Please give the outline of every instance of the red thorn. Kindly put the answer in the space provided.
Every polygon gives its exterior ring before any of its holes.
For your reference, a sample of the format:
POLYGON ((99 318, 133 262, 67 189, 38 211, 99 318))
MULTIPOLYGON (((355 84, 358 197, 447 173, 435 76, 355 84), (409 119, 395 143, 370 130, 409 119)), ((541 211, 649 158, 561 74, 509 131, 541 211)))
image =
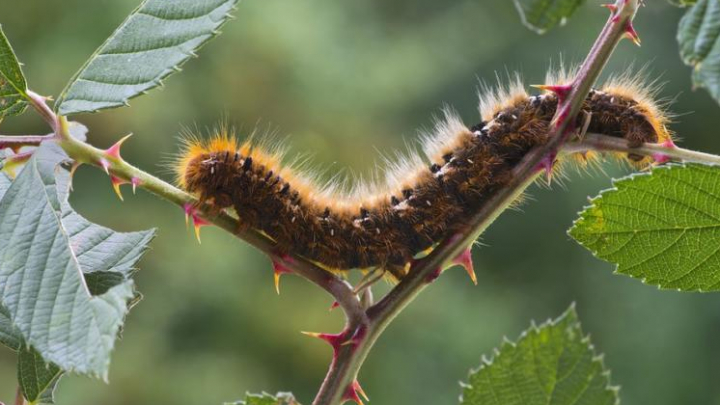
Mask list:
POLYGON ((210 225, 210 222, 209 222, 195 214, 193 214, 192 217, 194 230, 196 238, 199 244, 201 244, 201 240, 200 233, 202 227, 210 225))
POLYGON ((140 179, 136 177, 132 177, 131 180, 133 194, 137 193, 136 192, 136 187, 142 183, 140 179))
POLYGON ((572 85, 569 84, 565 85, 532 85, 531 87, 537 88, 546 91, 554 93, 558 98, 559 103, 562 103, 569 95, 573 87, 572 85))
POLYGON ((121 192, 120 185, 129 183, 127 181, 116 176, 111 174, 110 177, 112 186, 116 194, 121 201, 124 201, 123 197, 121 192))
MULTIPOLYGON (((272 262, 274 274, 274 282, 276 291, 279 296, 281 290, 279 289, 280 281, 280 277, 284 274, 290 274, 294 272, 287 267, 279 260, 273 258, 272 262)), ((281 260, 286 262, 292 260, 288 255, 282 255, 281 260)))
POLYGON ((613 15, 616 11, 617 13, 617 6, 613 4, 601 4, 601 7, 607 8, 613 15))
POLYGON ((361 394, 366 401, 370 401, 367 396, 357 381, 358 380, 354 380, 348 387, 342 398, 341 402, 343 403, 346 401, 353 401, 357 403, 355 404, 361 405, 365 405, 360 397, 361 394))
POLYGON ((331 306, 330 305, 329 311, 331 311, 339 307, 341 305, 336 301, 334 301, 331 306))
POLYGON ((129 134, 119 140, 104 152, 106 155, 116 159, 121 159, 120 150, 123 143, 133 134, 129 134))
POLYGON ((641 46, 641 41, 631 21, 628 21, 627 26, 626 24, 625 32, 624 36, 629 39, 633 41, 637 46, 641 46))
POLYGON ((469 247, 466 249, 452 261, 452 265, 459 265, 464 267, 475 286, 478 284, 472 260, 471 247, 469 247))
POLYGON ((198 215, 195 207, 191 203, 187 203, 183 205, 183 209, 185 213, 186 228, 189 224, 189 219, 192 218, 193 225, 196 238, 199 244, 201 242, 200 233, 201 227, 210 225, 210 222, 209 222, 198 215))
POLYGON ((319 333, 302 331, 301 333, 307 336, 320 339, 328 343, 333 349, 335 354, 345 342, 347 338, 347 333, 344 331, 338 334, 319 333))
POLYGON ((553 172, 554 163, 555 163, 556 154, 550 154, 541 160, 541 161, 538 165, 538 170, 544 171, 548 185, 551 184, 553 172))

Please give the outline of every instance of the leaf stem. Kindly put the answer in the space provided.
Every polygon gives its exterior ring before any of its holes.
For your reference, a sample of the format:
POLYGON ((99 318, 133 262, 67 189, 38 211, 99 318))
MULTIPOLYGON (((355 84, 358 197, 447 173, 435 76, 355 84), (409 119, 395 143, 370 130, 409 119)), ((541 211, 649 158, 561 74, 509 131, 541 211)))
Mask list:
POLYGON ((564 152, 571 153, 595 150, 596 151, 609 151, 630 153, 639 155, 650 156, 663 156, 671 160, 700 163, 720 165, 720 156, 702 152, 695 151, 674 146, 670 147, 660 144, 646 143, 639 147, 630 147, 625 139, 612 137, 604 135, 587 133, 582 142, 566 144, 563 148, 564 152))
POLYGON ((54 139, 54 134, 47 135, 0 135, 0 149, 11 148, 15 150, 21 147, 28 146, 39 146, 43 142, 50 139, 54 139))

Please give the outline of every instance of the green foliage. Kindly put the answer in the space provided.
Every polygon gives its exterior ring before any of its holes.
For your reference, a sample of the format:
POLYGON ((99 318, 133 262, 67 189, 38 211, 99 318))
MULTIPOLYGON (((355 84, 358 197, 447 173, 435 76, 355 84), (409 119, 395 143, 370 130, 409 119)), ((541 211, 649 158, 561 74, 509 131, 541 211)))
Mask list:
POLYGON ((681 20, 678 29, 678 40, 683 61, 694 69, 692 76, 694 86, 705 87, 716 100, 720 100, 720 47, 718 43, 720 36, 720 0, 700 0, 686 12, 681 20))
POLYGON ((522 22, 529 28, 541 34, 553 28, 557 25, 563 25, 567 19, 573 14, 578 7, 585 3, 585 0, 513 0, 521 16, 522 22))
POLYGON ((478 369, 471 372, 461 398, 461 405, 500 405, 567 404, 610 405, 619 403, 618 388, 610 386, 609 372, 605 370, 602 361, 596 354, 588 338, 584 337, 574 306, 554 321, 550 321, 539 327, 533 325, 521 335, 517 343, 505 341, 492 360, 483 359, 483 363, 478 369))
POLYGON ((7 292, 0 296, 0 301, 12 324, 12 328, 2 330, 3 335, 20 336, 26 344, 36 349, 47 362, 55 363, 63 370, 106 377, 110 354, 118 331, 127 311, 127 302, 133 298, 133 282, 128 276, 155 233, 150 231, 123 234, 114 232, 89 222, 74 212, 67 201, 70 177, 68 172, 57 165, 66 157, 56 144, 42 144, 0 201, 0 291, 7 292), (121 279, 114 277, 98 295, 92 295, 83 278, 83 272, 94 273, 100 272, 124 275, 121 279))
POLYGON ((614 182, 615 188, 602 192, 600 196, 592 200, 592 205, 584 210, 570 231, 570 235, 601 259, 617 264, 617 272, 641 279, 645 282, 663 288, 687 291, 716 291, 720 289, 720 215, 720 168, 695 164, 689 164, 684 166, 674 165, 654 169, 651 173, 633 175, 614 182))
POLYGON ((196 50, 218 33, 218 29, 228 18, 230 12, 238 0, 145 0, 106 41, 93 55, 73 78, 59 97, 56 107, 60 114, 66 115, 128 105, 128 100, 162 84, 162 79, 179 70, 179 66, 192 56, 196 50))
POLYGON ((18 367, 18 380, 24 396, 27 401, 32 405, 39 404, 54 404, 53 394, 62 373, 59 367, 53 364, 47 364, 39 353, 35 350, 31 348, 24 348, 19 352, 18 367))
POLYGON ((28 104, 25 101, 25 93, 27 90, 27 85, 19 63, 11 46, 0 25, 0 122, 4 116, 13 115, 17 115, 23 112, 28 104))
POLYGON ((279 393, 274 396, 266 393, 261 394, 247 394, 245 399, 246 400, 227 404, 225 405, 300 405, 291 393, 279 393))

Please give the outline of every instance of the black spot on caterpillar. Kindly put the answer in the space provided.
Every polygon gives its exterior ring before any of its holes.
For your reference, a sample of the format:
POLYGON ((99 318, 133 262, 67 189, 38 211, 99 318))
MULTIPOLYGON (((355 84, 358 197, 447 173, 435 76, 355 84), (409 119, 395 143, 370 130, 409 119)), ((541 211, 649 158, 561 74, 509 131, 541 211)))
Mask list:
MULTIPOLYGON (((331 271, 343 271, 351 269, 383 269, 399 280, 404 277, 412 259, 449 236, 511 180, 513 170, 528 152, 548 141, 550 124, 559 100, 551 92, 530 97, 518 82, 512 88, 496 91, 481 100, 482 122, 469 128, 450 112, 436 125, 433 135, 424 142, 425 160, 416 155, 390 170, 385 183, 372 190, 362 186, 349 195, 341 195, 331 187, 321 188, 291 168, 282 166, 280 154, 249 142, 241 144, 224 128, 207 141, 190 138, 175 167, 179 185, 217 210, 234 207, 242 226, 261 231, 276 241, 281 253, 299 254, 331 271)), ((630 80, 625 76, 589 93, 575 126, 591 132, 627 139, 632 147, 647 142, 657 143, 672 139, 665 126, 667 119, 637 80, 630 80)), ((639 165, 648 164, 652 159, 632 155, 624 157, 639 165)))

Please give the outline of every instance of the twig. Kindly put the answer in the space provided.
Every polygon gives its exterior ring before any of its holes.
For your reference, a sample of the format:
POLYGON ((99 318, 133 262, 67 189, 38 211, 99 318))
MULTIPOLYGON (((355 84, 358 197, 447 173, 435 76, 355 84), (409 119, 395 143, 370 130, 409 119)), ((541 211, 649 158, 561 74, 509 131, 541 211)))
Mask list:
POLYGON ((646 156, 663 157, 672 160, 678 161, 702 163, 720 165, 720 156, 686 149, 675 146, 669 147, 665 145, 648 143, 636 148, 630 147, 625 139, 598 134, 592 134, 588 133, 581 143, 576 143, 568 144, 563 147, 563 151, 570 153, 580 152, 593 150, 598 151, 608 151, 623 152, 646 156))

